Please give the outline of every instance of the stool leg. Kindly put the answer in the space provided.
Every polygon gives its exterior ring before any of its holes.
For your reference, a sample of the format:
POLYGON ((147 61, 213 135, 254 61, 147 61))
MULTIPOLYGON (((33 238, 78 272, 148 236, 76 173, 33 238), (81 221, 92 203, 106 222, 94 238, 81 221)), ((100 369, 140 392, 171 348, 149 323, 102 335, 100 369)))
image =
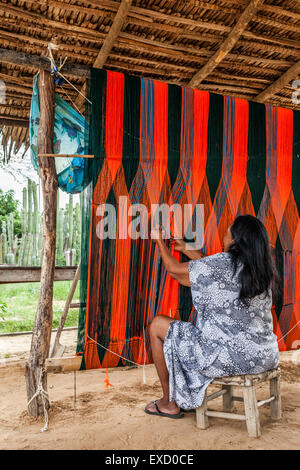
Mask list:
POLYGON ((196 408, 196 423, 198 428, 202 429, 206 429, 209 427, 209 423, 207 413, 207 394, 205 391, 205 396, 202 404, 200 407, 196 408))
POLYGON ((227 391, 223 396, 223 411, 226 412, 232 412, 234 407, 234 402, 232 398, 233 396, 233 386, 228 385, 224 385, 223 384, 222 389, 225 389, 227 391))
POLYGON ((244 401, 246 420, 248 435, 251 437, 259 437, 261 434, 259 414, 257 403, 255 387, 253 386, 244 386, 243 389, 244 401))
POLYGON ((270 380, 270 395, 271 395, 275 396, 275 400, 273 400, 270 404, 271 418, 274 419, 281 419, 282 413, 281 408, 281 404, 280 383, 280 376, 278 376, 270 380))

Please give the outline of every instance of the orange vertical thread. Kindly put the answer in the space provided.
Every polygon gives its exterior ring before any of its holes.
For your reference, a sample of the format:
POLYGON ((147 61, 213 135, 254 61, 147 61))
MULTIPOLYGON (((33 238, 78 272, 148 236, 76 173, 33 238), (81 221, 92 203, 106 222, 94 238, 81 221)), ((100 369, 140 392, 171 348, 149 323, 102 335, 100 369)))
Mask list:
POLYGON ((109 389, 108 388, 113 386, 109 381, 108 368, 106 368, 106 378, 104 379, 105 385, 105 389, 109 389))

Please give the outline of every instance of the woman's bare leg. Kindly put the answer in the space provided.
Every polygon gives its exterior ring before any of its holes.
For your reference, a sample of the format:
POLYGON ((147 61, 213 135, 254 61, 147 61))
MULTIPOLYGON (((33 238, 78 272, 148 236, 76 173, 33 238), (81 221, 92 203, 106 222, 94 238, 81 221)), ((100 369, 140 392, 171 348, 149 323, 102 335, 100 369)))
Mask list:
MULTIPOLYGON (((150 336, 153 360, 162 386, 163 396, 157 403, 160 411, 172 414, 176 414, 181 410, 174 401, 169 402, 169 375, 163 351, 163 343, 171 321, 173 320, 168 317, 160 315, 155 317, 150 326, 150 336)), ((147 410, 156 412, 157 411, 152 401, 146 407, 147 410)))

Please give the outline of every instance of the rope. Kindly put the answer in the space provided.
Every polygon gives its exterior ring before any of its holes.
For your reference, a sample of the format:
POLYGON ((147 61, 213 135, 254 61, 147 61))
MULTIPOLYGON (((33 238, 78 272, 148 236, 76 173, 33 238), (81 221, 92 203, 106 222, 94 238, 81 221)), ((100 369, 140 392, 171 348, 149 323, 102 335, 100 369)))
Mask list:
POLYGON ((111 353, 126 361, 131 363, 137 366, 138 367, 143 367, 142 365, 137 363, 122 356, 107 348, 101 344, 96 341, 88 335, 87 336, 88 338, 102 348, 111 353))
POLYGON ((62 63, 61 57, 60 60, 60 66, 58 67, 55 62, 52 52, 52 49, 58 50, 59 46, 50 42, 48 45, 48 50, 49 58, 51 65, 51 73, 54 77, 55 79, 55 83, 61 85, 62 82, 63 84, 63 80, 62 79, 58 77, 58 72, 63 66, 67 59, 67 57, 66 56, 62 63))
POLYGON ((87 334, 87 338, 88 338, 102 348, 111 353, 126 361, 131 363, 138 367, 142 367, 143 369, 143 384, 146 384, 146 371, 145 367, 146 357, 145 336, 145 330, 143 327, 144 333, 144 362, 143 364, 139 364, 122 356, 107 348, 101 344, 96 341, 87 334))
POLYGON ((76 104, 72 99, 65 89, 63 88, 61 84, 58 84, 63 92, 67 95, 68 99, 69 99, 76 110, 83 118, 84 119, 85 119, 84 116, 79 109, 76 104))
POLYGON ((92 103, 83 93, 68 80, 59 70, 57 70, 57 74, 59 75, 71 86, 87 101, 88 101, 89 104, 93 104, 92 103))
POLYGON ((278 343, 283 340, 287 335, 288 337, 288 334, 296 328, 296 326, 300 323, 300 319, 293 327, 293 328, 290 329, 282 338, 277 341, 278 343))
MULTIPOLYGON (((60 58, 60 64, 58 67, 56 64, 52 53, 52 49, 59 49, 59 45, 50 42, 48 45, 49 58, 51 65, 51 71, 54 76, 60 75, 59 76, 72 87, 87 101, 91 104, 93 103, 76 87, 63 75, 60 71, 63 67, 67 59, 67 57, 65 57, 63 61, 60 58)), ((58 78, 57 83, 61 86, 60 80, 58 78)))
POLYGON ((42 368, 40 373, 40 377, 36 392, 35 393, 31 398, 28 403, 27 406, 29 406, 32 401, 38 396, 41 395, 44 413, 45 421, 44 427, 41 430, 41 432, 44 432, 48 430, 48 414, 46 408, 45 399, 49 401, 49 397, 48 392, 46 392, 43 388, 42 380, 43 374, 45 370, 46 369, 42 368))

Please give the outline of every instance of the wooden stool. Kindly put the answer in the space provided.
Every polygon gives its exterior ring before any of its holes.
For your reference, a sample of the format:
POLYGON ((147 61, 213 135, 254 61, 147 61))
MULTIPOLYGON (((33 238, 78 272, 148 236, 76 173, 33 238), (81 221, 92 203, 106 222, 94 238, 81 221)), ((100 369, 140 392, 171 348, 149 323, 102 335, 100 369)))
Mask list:
POLYGON ((197 427, 201 429, 205 429, 209 427, 208 416, 229 419, 245 420, 247 425, 248 435, 251 437, 259 437, 261 432, 258 407, 270 403, 271 419, 281 419, 281 413, 280 378, 280 369, 278 368, 260 374, 250 375, 244 375, 229 377, 215 378, 211 384, 222 386, 221 390, 214 393, 209 396, 205 395, 202 405, 196 409, 196 415, 197 427), (264 400, 257 401, 255 387, 265 381, 270 381, 270 397, 264 400), (207 409, 207 402, 216 398, 223 395, 223 412, 215 411, 207 409), (244 401, 245 415, 236 414, 232 413, 234 401, 244 401), (233 394, 233 387, 243 387, 243 397, 235 397, 233 394))

